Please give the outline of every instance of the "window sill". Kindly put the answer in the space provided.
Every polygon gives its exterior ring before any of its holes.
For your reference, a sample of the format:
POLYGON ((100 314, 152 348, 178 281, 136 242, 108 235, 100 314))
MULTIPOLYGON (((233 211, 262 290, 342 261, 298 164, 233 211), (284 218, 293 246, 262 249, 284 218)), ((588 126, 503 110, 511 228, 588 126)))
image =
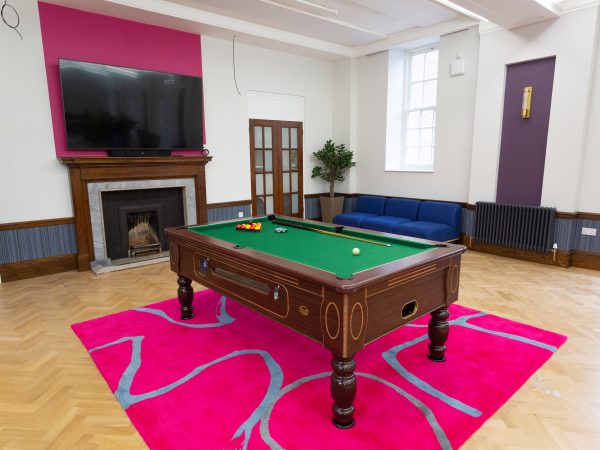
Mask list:
POLYGON ((434 169, 416 169, 401 168, 397 169, 385 169, 384 172, 399 172, 418 173, 434 173, 434 169))

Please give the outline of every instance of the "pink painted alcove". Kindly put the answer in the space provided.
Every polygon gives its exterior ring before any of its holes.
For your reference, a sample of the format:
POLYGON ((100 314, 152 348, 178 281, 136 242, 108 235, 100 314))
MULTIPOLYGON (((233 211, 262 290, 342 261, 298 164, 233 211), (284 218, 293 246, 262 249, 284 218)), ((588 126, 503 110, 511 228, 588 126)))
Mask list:
MULTIPOLYGON (((72 156, 106 156, 106 151, 72 150, 67 149, 58 62, 59 58, 175 73, 194 76, 202 76, 200 35, 198 35, 82 11, 40 2, 38 4, 48 86, 50 105, 57 157, 72 156)), ((174 155, 194 156, 199 155, 199 151, 173 151, 174 155)))

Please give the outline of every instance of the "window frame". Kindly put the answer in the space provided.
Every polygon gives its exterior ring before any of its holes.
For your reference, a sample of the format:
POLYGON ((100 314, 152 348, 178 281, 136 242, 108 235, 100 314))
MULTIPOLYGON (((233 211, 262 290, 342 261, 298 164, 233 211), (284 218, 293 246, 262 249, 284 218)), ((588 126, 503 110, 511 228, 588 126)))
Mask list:
MULTIPOLYGON (((437 98, 439 75, 439 45, 429 45, 424 47, 421 47, 406 51, 404 83, 404 95, 403 103, 401 133, 400 160, 400 171, 425 172, 434 172, 436 142, 437 116, 437 98), (406 162, 408 149, 407 145, 408 131, 408 119, 411 112, 421 112, 424 111, 433 111, 434 116, 432 130, 432 148, 431 161, 426 164, 410 164, 406 162), (438 51, 438 70, 435 75, 435 78, 426 78, 424 73, 424 79, 417 81, 413 81, 412 76, 413 57, 422 54, 424 55, 433 51, 438 51), (436 80, 436 96, 434 106, 421 107, 417 108, 410 108, 412 88, 413 83, 424 83, 431 80, 436 80)), ((419 126, 418 130, 425 128, 419 126)))

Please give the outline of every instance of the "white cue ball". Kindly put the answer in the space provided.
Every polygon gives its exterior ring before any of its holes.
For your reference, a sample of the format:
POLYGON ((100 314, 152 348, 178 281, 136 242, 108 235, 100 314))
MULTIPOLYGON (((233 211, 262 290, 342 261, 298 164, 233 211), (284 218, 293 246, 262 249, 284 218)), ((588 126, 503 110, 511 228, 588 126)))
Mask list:
POLYGON ((360 254, 360 250, 359 248, 355 248, 352 250, 352 254, 354 255, 358 255, 360 254))

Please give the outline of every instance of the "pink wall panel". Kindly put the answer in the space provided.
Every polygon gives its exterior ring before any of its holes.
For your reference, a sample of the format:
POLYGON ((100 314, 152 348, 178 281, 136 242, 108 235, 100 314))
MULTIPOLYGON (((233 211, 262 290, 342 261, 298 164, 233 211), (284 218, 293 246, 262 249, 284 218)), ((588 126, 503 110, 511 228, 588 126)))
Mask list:
MULTIPOLYGON (((169 29, 115 18, 40 2, 38 3, 49 93, 50 105, 57 156, 106 156, 106 151, 79 151, 67 150, 58 63, 59 58, 76 60, 196 76, 202 76, 201 55, 201 44, 199 35, 169 29)), ((197 151, 174 151, 173 155, 199 155, 197 151)))

